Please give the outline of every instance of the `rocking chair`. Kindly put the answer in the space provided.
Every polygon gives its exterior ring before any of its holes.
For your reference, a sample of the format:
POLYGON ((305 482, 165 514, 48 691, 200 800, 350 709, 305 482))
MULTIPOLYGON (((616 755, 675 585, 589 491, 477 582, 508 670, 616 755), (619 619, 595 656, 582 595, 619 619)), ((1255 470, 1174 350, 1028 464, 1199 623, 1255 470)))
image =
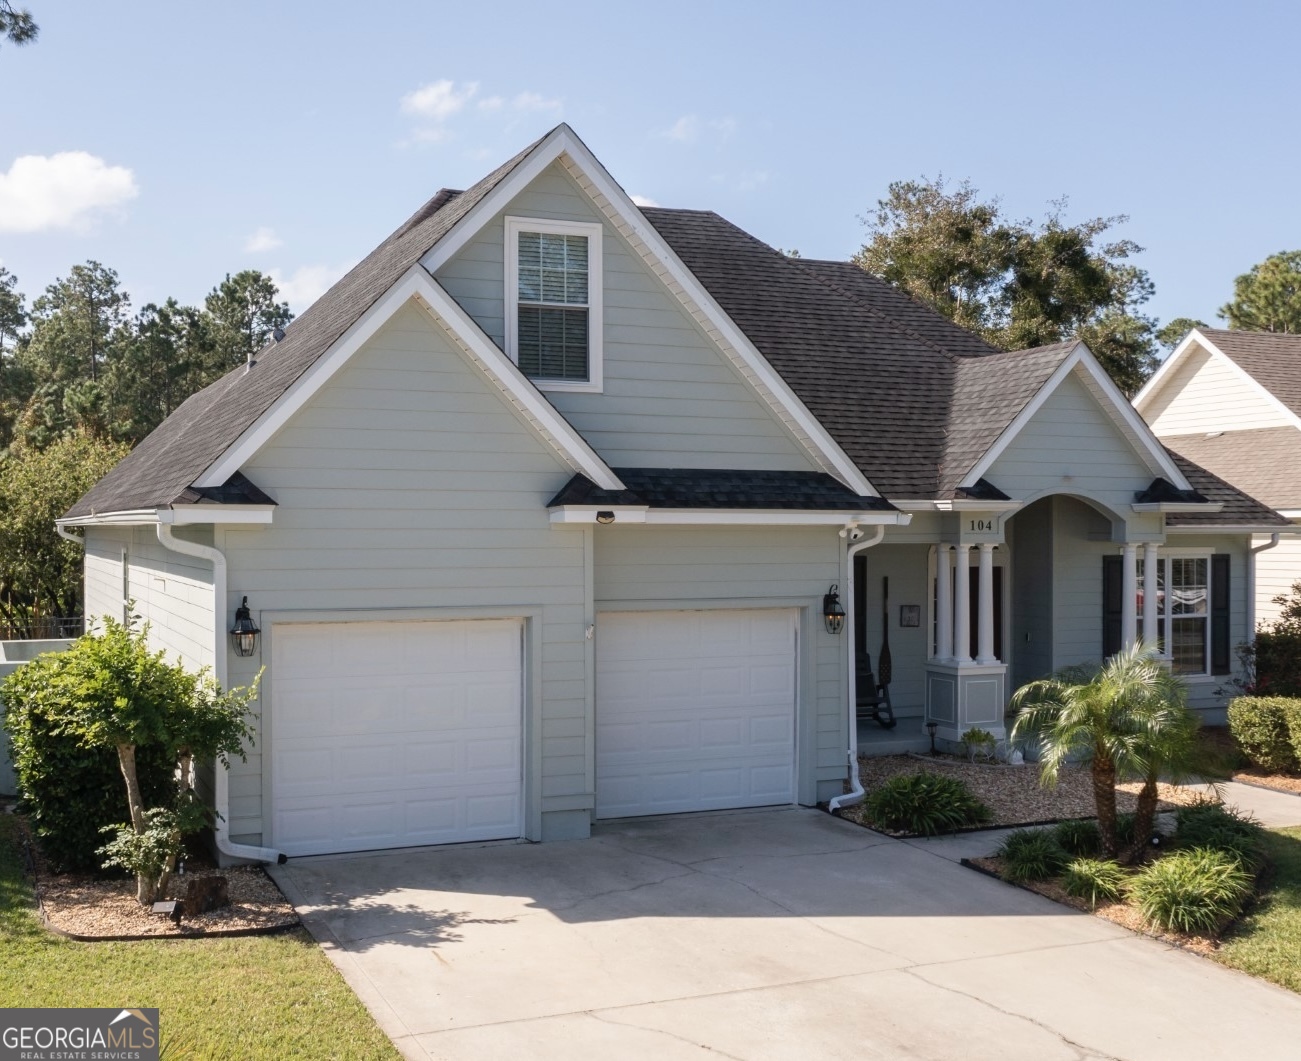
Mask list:
POLYGON ((897 723, 891 703, 888 684, 877 681, 872 669, 871 656, 865 652, 856 653, 856 712, 858 720, 871 720, 877 722, 882 728, 893 729, 897 723))

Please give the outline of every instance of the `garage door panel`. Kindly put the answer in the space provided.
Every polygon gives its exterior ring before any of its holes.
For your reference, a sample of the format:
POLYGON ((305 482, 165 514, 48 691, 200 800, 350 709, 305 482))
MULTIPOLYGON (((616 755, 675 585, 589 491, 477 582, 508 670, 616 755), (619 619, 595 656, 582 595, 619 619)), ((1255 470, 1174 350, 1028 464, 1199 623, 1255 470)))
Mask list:
POLYGON ((516 837, 522 834, 522 705, 521 624, 510 619, 479 622, 378 622, 326 624, 277 624, 272 634, 272 843, 291 855, 516 837))
POLYGON ((598 618, 597 665, 597 813, 601 818, 793 802, 794 796, 795 612, 775 609, 750 611, 605 613, 598 618))

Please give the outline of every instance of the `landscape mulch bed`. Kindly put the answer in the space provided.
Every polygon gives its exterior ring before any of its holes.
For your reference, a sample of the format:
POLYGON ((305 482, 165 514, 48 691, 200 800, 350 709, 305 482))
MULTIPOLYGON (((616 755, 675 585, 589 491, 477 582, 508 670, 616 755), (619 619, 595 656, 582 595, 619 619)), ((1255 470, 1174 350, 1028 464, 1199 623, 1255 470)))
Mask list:
MULTIPOLYGON (((1075 818, 1090 818, 1096 815, 1089 771, 1086 765, 1066 766, 1055 788, 1045 788, 1040 782, 1039 765, 1031 763, 1016 765, 972 763, 966 759, 947 755, 935 756, 906 754, 893 756, 863 757, 860 762, 863 783, 868 792, 895 776, 918 773, 936 773, 958 778, 992 811, 992 818, 986 827, 1002 827, 1043 823, 1075 818)), ((1173 810, 1176 806, 1193 802, 1200 796, 1196 791, 1161 784, 1159 812, 1173 810)), ((1118 785, 1118 809, 1123 813, 1135 808, 1140 784, 1118 785)), ((838 811, 839 816, 866 825, 864 802, 838 811)))
POLYGON ((75 939, 89 941, 253 935, 284 930, 298 924, 300 918, 272 880, 257 866, 241 866, 219 870, 212 866, 190 864, 187 874, 174 876, 167 890, 167 899, 182 899, 189 882, 197 877, 220 875, 227 879, 230 905, 205 913, 185 916, 177 924, 166 914, 156 914, 137 901, 134 878, 54 873, 28 840, 29 864, 43 921, 51 930, 75 939))

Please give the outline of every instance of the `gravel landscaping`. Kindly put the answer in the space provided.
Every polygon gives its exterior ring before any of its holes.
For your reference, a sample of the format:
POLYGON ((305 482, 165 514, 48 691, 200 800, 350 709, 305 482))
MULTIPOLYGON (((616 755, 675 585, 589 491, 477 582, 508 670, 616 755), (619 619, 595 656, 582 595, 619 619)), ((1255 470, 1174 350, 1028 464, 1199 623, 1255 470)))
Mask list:
MULTIPOLYGON (((860 759, 863 784, 868 791, 895 776, 918 773, 940 773, 959 778, 993 813, 989 825, 1004 827, 1095 816, 1095 807, 1088 768, 1083 764, 1064 768, 1058 784, 1051 789, 1041 786, 1038 765, 975 764, 956 756, 907 755, 864 757, 860 759)), ((1158 811, 1171 810, 1177 805, 1195 802, 1198 792, 1163 784, 1159 788, 1161 799, 1158 811)), ((1118 786, 1118 809, 1123 813, 1134 809, 1140 784, 1133 783, 1118 786)), ((839 811, 842 817, 864 824, 862 803, 839 811)))

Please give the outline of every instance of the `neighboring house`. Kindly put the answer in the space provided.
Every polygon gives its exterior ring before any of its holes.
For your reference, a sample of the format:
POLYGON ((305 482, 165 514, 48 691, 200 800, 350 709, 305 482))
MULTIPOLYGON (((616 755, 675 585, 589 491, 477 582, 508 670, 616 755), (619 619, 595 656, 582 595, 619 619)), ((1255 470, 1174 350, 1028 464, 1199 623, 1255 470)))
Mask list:
POLYGON ((467 840, 583 838, 595 818, 825 800, 843 793, 859 732, 854 720, 855 646, 875 659, 888 625, 898 737, 923 741, 927 715, 948 740, 975 724, 1000 734, 1011 686, 1163 631, 1199 707, 1215 711, 1232 644, 1247 634, 1245 585, 1249 535, 1284 523, 1277 514, 1162 447, 1081 342, 1003 354, 849 263, 789 259, 710 212, 637 207, 564 124, 464 192, 440 191, 247 366, 192 397, 59 521, 85 530, 87 614, 121 613, 127 598, 152 622, 155 641, 235 686, 262 674, 257 748, 214 779, 225 855, 261 858, 467 840), (254 656, 234 655, 227 633, 244 596, 261 633, 254 656), (824 596, 836 586, 850 616, 842 633, 824 619, 824 596), (1157 565, 1174 592, 1139 601, 1143 573, 1157 565))
POLYGON ((1255 537, 1253 611, 1255 623, 1279 618, 1276 596, 1289 594, 1293 583, 1301 579, 1301 484, 1301 336, 1198 328, 1181 341, 1133 402, 1164 445, 1282 513, 1294 525, 1276 540, 1271 533, 1255 537))

